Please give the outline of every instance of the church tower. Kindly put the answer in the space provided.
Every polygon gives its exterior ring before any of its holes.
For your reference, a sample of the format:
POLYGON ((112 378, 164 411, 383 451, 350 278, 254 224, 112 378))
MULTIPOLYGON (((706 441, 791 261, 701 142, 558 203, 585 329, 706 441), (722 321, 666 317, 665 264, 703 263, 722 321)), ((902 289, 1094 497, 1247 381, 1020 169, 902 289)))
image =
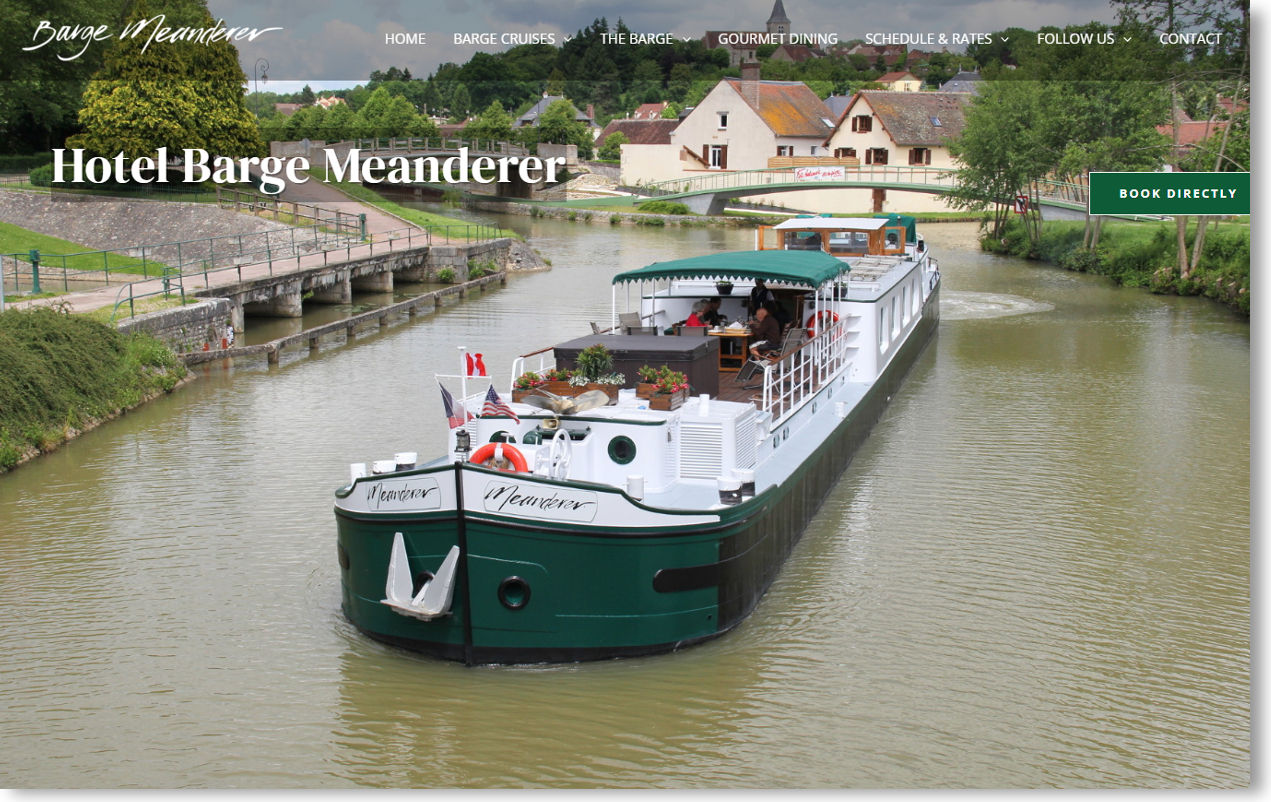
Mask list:
POLYGON ((767 23, 767 32, 771 34, 788 34, 791 28, 791 24, 789 19, 786 14, 782 0, 776 0, 770 17, 767 23))

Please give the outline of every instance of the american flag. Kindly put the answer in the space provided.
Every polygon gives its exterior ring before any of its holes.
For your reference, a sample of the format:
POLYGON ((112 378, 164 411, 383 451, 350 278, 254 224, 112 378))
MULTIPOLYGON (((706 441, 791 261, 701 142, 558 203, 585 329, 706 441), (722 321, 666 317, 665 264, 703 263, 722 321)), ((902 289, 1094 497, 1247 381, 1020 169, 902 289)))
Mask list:
POLYGON ((471 414, 467 412, 462 403, 456 402, 444 386, 439 383, 439 387, 442 395, 443 404, 450 428, 457 428, 462 426, 469 420, 475 418, 471 414))
POLYGON ((509 405, 504 402, 497 393, 493 385, 491 385, 488 390, 482 411, 482 416, 495 415, 503 415, 511 417, 515 422, 519 423, 519 418, 509 405))

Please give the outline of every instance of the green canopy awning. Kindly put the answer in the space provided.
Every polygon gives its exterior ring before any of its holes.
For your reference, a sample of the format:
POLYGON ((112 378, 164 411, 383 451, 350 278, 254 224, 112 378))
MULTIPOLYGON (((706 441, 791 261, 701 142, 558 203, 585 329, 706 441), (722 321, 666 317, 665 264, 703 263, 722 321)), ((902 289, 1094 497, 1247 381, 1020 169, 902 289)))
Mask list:
POLYGON ((849 265, 824 251, 763 250, 727 252, 657 263, 618 274, 612 280, 614 284, 647 281, 664 278, 671 279, 754 279, 759 278, 815 288, 849 270, 849 265))

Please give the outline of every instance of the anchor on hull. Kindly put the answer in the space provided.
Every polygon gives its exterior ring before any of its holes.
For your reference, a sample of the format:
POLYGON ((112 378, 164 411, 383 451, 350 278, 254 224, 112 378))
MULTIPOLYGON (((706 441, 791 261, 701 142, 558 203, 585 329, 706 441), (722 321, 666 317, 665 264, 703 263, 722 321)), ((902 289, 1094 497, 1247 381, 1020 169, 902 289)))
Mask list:
POLYGON ((456 569, 460 552, 459 545, 452 546, 433 577, 424 583, 418 594, 412 595, 413 583, 402 532, 395 532, 388 569, 386 585, 386 598, 380 601, 401 615, 427 621, 450 614, 456 569))

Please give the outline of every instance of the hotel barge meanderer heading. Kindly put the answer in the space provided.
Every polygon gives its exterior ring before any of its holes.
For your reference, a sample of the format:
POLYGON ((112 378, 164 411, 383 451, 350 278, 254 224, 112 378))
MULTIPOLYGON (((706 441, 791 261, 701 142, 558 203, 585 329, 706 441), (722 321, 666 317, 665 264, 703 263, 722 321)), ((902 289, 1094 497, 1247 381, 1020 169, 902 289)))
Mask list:
POLYGON ((934 333, 939 317, 940 272, 911 219, 893 215, 874 218, 796 218, 757 232, 757 249, 657 263, 614 276, 613 326, 516 360, 507 388, 494 388, 475 354, 461 353, 462 371, 439 379, 451 426, 448 454, 418 465, 413 454, 351 467, 352 481, 335 493, 343 612, 361 631, 378 640, 468 664, 564 662, 672 651, 719 635, 739 624, 760 601, 807 524, 934 333), (785 327, 778 352, 753 353, 748 330, 738 325, 705 328, 677 326, 701 299, 719 295, 724 318, 747 319, 747 301, 761 278, 785 327), (600 343, 626 381, 576 395, 513 386, 519 376, 577 364, 600 343), (690 387, 667 393, 637 383, 636 368, 680 370, 690 387), (638 310, 619 315, 620 296, 638 310))

